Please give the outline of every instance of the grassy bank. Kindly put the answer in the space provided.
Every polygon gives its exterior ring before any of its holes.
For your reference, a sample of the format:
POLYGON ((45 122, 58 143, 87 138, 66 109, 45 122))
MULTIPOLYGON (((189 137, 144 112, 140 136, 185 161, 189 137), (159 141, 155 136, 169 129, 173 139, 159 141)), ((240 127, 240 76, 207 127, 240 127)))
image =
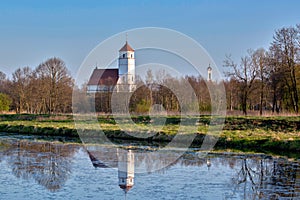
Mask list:
MULTIPOLYGON (((294 152, 297 154, 300 150, 300 117, 277 117, 227 117, 225 123, 223 130, 220 135, 216 148, 231 148, 236 149, 261 151, 294 152)), ((84 125, 84 129, 81 134, 97 134, 94 130, 102 129, 108 138, 132 140, 137 140, 137 139, 126 133, 133 133, 141 131, 153 136, 145 139, 139 138, 138 140, 142 140, 152 142, 170 142, 176 134, 179 128, 183 128, 187 134, 194 134, 196 129, 196 138, 194 139, 193 146, 200 146, 207 132, 211 118, 208 116, 194 117, 192 116, 188 118, 198 122, 191 124, 186 124, 182 126, 181 122, 185 120, 177 116, 169 116, 166 120, 162 129, 160 125, 153 125, 153 120, 146 116, 141 116, 131 117, 136 124, 135 127, 122 118, 116 119, 105 116, 99 116, 97 122, 84 119, 76 121, 80 125, 84 125), (118 124, 122 122, 122 130, 118 124)), ((50 136, 78 137, 77 131, 73 119, 72 115, 0 115, 0 132, 27 134, 50 136)))

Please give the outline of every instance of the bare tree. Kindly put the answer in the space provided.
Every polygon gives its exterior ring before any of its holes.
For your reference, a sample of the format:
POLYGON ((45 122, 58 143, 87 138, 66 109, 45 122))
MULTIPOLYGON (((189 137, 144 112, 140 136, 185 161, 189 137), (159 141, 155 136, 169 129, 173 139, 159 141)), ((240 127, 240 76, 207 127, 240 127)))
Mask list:
POLYGON ((266 67, 266 52, 265 50, 261 48, 262 49, 258 49, 252 53, 251 57, 253 66, 253 68, 257 70, 259 80, 260 90, 259 88, 260 98, 260 105, 259 107, 260 115, 262 115, 264 98, 264 93, 266 93, 265 87, 266 85, 267 72, 266 67))
POLYGON ((275 32, 274 39, 272 44, 277 52, 279 57, 278 62, 279 60, 283 73, 284 71, 284 78, 285 84, 288 90, 290 97, 291 104, 295 112, 298 113, 299 109, 299 99, 297 85, 297 78, 296 74, 298 65, 296 60, 299 59, 300 48, 299 41, 300 33, 299 24, 297 29, 293 27, 285 28, 280 29, 275 32))
POLYGON ((272 106, 272 111, 274 114, 275 110, 278 114, 282 108, 282 99, 284 95, 285 86, 284 81, 284 70, 281 66, 279 51, 277 46, 275 45, 271 45, 268 52, 267 59, 267 66, 268 66, 267 70, 269 75, 268 76, 268 83, 270 90, 272 106))
POLYGON ((23 68, 18 68, 12 75, 12 81, 11 90, 10 94, 13 100, 13 103, 15 107, 16 112, 19 113, 25 111, 27 111, 26 106, 26 104, 29 100, 30 102, 30 94, 28 90, 29 83, 30 83, 31 70, 29 67, 25 67, 23 68))
POLYGON ((72 78, 69 74, 64 62, 60 59, 55 57, 49 59, 41 64, 37 67, 36 72, 38 77, 41 81, 41 88, 43 88, 43 96, 42 98, 45 104, 46 109, 48 113, 64 112, 67 106, 71 107, 71 101, 73 82, 72 78))
POLYGON ((155 83, 154 77, 151 69, 148 69, 146 73, 147 73, 145 79, 146 77, 146 84, 149 89, 150 95, 150 106, 154 105, 153 104, 153 91, 155 83))
POLYGON ((237 92, 236 91, 239 85, 239 83, 236 79, 232 78, 229 79, 231 80, 227 80, 223 82, 225 87, 226 92, 227 104, 227 109, 229 109, 231 111, 236 110, 238 108, 239 104, 239 97, 237 92))
POLYGON ((247 101, 249 96, 253 89, 254 81, 257 77, 258 75, 258 71, 257 66, 253 64, 253 60, 252 59, 253 55, 253 51, 249 49, 248 54, 248 55, 241 58, 241 62, 239 66, 232 60, 230 56, 227 56, 226 60, 224 62, 224 66, 232 68, 231 69, 227 74, 227 76, 236 79, 239 83, 238 87, 239 85, 240 102, 242 110, 245 115, 247 115, 247 101))

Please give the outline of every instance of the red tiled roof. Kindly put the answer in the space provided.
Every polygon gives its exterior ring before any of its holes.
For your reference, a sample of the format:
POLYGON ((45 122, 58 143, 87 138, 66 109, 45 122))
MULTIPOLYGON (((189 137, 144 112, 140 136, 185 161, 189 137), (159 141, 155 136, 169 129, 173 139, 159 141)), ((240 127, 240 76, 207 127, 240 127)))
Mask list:
POLYGON ((134 49, 129 45, 127 41, 126 41, 125 45, 118 51, 134 51, 134 49))
POLYGON ((95 68, 91 76, 87 85, 116 85, 119 77, 118 73, 118 69, 99 69, 95 68))
POLYGON ((120 185, 118 186, 122 189, 126 192, 127 192, 133 187, 131 186, 120 185))

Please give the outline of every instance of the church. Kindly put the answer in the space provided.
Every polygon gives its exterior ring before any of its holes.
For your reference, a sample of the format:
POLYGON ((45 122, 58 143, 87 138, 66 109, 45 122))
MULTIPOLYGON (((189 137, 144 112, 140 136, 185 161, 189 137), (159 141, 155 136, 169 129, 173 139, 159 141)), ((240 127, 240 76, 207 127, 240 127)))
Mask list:
POLYGON ((127 40, 123 47, 119 50, 118 67, 117 69, 99 69, 96 67, 93 71, 88 82, 87 87, 87 93, 106 92, 112 92, 116 88, 116 92, 132 92, 136 89, 135 78, 135 60, 134 49, 129 45, 127 40))
MULTIPOLYGON (((134 92, 136 88, 135 75, 136 75, 135 68, 135 54, 134 49, 130 46, 126 39, 126 42, 123 47, 119 50, 118 63, 118 68, 112 69, 99 69, 96 67, 93 71, 88 82, 87 87, 87 93, 108 92, 113 92, 114 90, 118 92, 134 92)), ((207 81, 212 83, 212 69, 210 65, 207 69, 207 81)))

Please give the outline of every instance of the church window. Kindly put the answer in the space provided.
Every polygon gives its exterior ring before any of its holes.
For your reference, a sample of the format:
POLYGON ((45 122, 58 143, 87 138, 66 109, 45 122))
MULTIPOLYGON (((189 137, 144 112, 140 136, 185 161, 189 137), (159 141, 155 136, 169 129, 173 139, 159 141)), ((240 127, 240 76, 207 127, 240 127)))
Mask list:
POLYGON ((133 54, 131 54, 131 58, 133 58, 133 54))
POLYGON ((125 58, 125 54, 123 54, 123 58, 125 58))

